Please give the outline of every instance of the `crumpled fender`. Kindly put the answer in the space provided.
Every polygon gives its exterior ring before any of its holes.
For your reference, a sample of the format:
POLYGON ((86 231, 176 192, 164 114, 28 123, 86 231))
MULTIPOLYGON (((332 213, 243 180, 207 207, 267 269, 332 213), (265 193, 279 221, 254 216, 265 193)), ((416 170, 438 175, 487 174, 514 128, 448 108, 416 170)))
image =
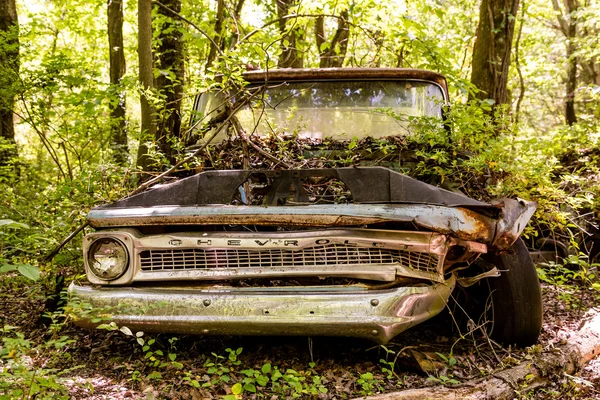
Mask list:
POLYGON ((518 238, 524 229, 537 208, 537 203, 520 199, 507 199, 505 198, 492 203, 501 207, 502 212, 496 223, 496 232, 491 245, 496 248, 501 250, 508 249, 518 238))

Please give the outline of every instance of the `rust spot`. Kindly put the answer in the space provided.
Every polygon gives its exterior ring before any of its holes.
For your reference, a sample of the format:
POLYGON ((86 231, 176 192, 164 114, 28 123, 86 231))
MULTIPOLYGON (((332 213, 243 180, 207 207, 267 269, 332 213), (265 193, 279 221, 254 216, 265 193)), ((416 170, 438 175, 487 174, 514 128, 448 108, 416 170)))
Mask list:
POLYGON ((338 216, 324 215, 287 215, 224 215, 194 216, 155 216, 133 217, 120 217, 103 219, 99 220, 91 219, 89 221, 92 227, 146 226, 163 225, 194 225, 201 224, 206 225, 239 224, 259 225, 263 226, 274 225, 283 225, 313 227, 338 226, 361 225, 378 223, 388 221, 387 219, 372 217, 338 216))
POLYGON ((488 242, 492 239, 496 229, 496 221, 466 208, 458 208, 464 219, 462 222, 470 227, 468 231, 460 229, 454 232, 460 239, 488 242))

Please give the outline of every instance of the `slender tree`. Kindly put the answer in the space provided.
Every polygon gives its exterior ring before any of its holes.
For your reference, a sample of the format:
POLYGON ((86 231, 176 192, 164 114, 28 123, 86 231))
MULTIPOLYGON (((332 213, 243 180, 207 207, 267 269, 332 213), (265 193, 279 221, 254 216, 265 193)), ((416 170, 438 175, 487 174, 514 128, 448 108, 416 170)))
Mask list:
POLYGON ((284 18, 290 13, 291 9, 298 4, 298 0, 275 0, 277 12, 279 29, 281 34, 281 53, 278 60, 278 68, 302 68, 304 63, 303 54, 298 48, 299 43, 305 38, 299 26, 297 26, 298 21, 294 18, 284 18))
POLYGON ((231 13, 234 30, 231 35, 227 40, 229 48, 233 48, 239 40, 240 33, 241 14, 245 1, 246 0, 238 0, 233 6, 231 13))
POLYGON ((337 28, 330 40, 327 37, 324 24, 324 16, 317 17, 315 23, 315 32, 317 48, 319 52, 321 68, 332 67, 342 67, 348 49, 349 31, 349 12, 346 8, 337 19, 337 28))
POLYGON ((480 91, 475 96, 480 99, 491 99, 498 105, 507 103, 509 99, 507 87, 508 75, 515 24, 520 0, 481 0, 480 7, 479 20, 473 52, 471 81, 480 91))
MULTIPOLYGON (((18 21, 15 0, 0 0, 0 137, 9 144, 15 144, 15 137, 13 113, 17 89, 19 69, 19 60, 18 21)), ((2 151, 0 148, 0 165, 3 164, 14 155, 14 151, 2 151)))
POLYGON ((157 124, 156 139, 160 149, 164 153, 171 163, 175 162, 175 153, 172 145, 173 139, 179 139, 181 127, 181 104, 183 96, 184 64, 184 50, 181 23, 175 16, 181 12, 181 0, 166 0, 161 2, 163 6, 156 9, 162 17, 163 23, 159 31, 156 49, 156 59, 159 72, 155 82, 157 91, 163 100, 162 107, 159 111, 159 116, 157 124))
POLYGON ((149 93, 154 89, 153 66, 152 37, 152 4, 150 0, 138 0, 138 48, 139 70, 139 79, 143 92, 140 97, 141 115, 141 136, 137 159, 137 166, 144 170, 148 170, 149 161, 147 155, 148 150, 145 143, 148 138, 154 138, 156 129, 156 125, 154 119, 155 111, 149 99, 149 93))
POLYGON ((218 55, 224 53, 227 48, 233 48, 238 41, 241 31, 241 12, 246 0, 238 0, 229 5, 225 0, 218 0, 213 28, 214 32, 210 46, 209 54, 206 61, 205 70, 207 70, 219 59, 218 55))
POLYGON ((126 122, 125 118, 126 108, 126 101, 125 92, 121 86, 121 80, 126 71, 126 67, 123 44, 123 0, 108 0, 108 28, 110 71, 109 71, 111 87, 116 99, 110 103, 111 124, 111 147, 113 148, 115 160, 122 165, 126 163, 128 154, 126 122))
POLYGON ((572 125, 577 122, 575 107, 575 92, 577 85, 577 75, 578 59, 575 54, 576 48, 575 42, 577 38, 577 24, 576 13, 579 7, 578 0, 566 0, 563 2, 565 10, 562 10, 557 0, 552 0, 552 4, 556 14, 560 30, 566 38, 567 77, 565 82, 566 90, 565 113, 565 120, 568 125, 572 125))
POLYGON ((225 16, 225 0, 218 0, 217 5, 217 11, 214 24, 214 35, 213 42, 211 42, 208 58, 206 62, 205 69, 207 70, 211 67, 215 60, 222 42, 223 36, 223 27, 225 16))

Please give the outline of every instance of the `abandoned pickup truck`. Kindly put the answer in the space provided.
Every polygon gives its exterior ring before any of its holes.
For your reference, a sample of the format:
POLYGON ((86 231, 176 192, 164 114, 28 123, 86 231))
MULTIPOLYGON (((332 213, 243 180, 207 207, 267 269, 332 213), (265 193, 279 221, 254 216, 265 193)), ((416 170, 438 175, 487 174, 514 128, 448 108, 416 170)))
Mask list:
MULTIPOLYGON (((248 162, 243 169, 225 170, 211 169, 89 211, 88 221, 95 230, 83 239, 85 268, 90 285, 70 287, 71 295, 100 309, 110 311, 110 320, 135 330, 197 334, 272 335, 337 335, 367 338, 383 344, 409 328, 435 316, 447 306, 455 287, 480 286, 481 301, 488 304, 485 328, 500 342, 527 345, 537 342, 542 318, 540 287, 532 260, 519 236, 535 210, 535 204, 518 199, 502 199, 489 204, 411 178, 393 169, 371 164, 334 168, 258 168, 248 162), (343 195, 328 197, 313 189, 333 185, 343 188, 343 195)), ((288 135, 314 143, 346 142, 354 138, 410 135, 410 127, 400 116, 436 118, 443 124, 443 105, 449 101, 445 77, 430 71, 403 69, 292 69, 245 73, 247 96, 208 91, 196 100, 196 112, 205 118, 220 113, 230 101, 228 116, 205 133, 206 142, 219 143, 241 135, 248 141, 266 135, 288 135)), ((91 327, 98 323, 90 318, 80 318, 79 325, 91 327)))

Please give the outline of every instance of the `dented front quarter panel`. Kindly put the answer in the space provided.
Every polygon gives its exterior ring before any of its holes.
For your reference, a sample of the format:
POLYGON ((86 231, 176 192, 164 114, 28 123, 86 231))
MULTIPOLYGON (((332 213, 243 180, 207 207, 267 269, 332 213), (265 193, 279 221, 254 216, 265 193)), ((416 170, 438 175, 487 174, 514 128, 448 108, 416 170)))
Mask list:
POLYGON ((528 222, 533 215, 537 207, 537 203, 533 202, 529 202, 522 199, 502 199, 494 203, 500 205, 502 210, 501 216, 498 220, 496 226, 497 226, 492 246, 500 250, 508 249, 518 238, 526 226, 528 222))

